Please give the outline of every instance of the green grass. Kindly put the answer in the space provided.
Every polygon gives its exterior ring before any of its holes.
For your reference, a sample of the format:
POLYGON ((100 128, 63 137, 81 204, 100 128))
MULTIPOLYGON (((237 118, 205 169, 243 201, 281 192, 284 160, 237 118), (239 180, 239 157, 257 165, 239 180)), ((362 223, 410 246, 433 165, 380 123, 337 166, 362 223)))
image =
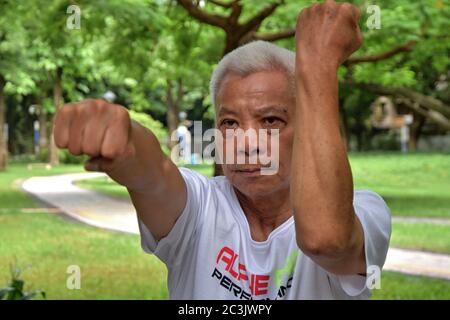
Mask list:
POLYGON ((441 253, 450 254, 450 225, 442 225, 426 223, 414 223, 394 222, 392 228, 393 229, 390 245, 396 247, 414 249, 418 250, 431 251, 441 253))
POLYGON ((29 196, 25 193, 21 192, 19 182, 27 177, 36 176, 45 176, 59 174, 79 172, 83 172, 85 170, 79 165, 71 165, 57 166, 49 170, 44 167, 32 164, 30 170, 27 164, 10 164, 6 171, 0 171, 0 208, 4 209, 23 208, 32 208, 37 206, 37 203, 29 196))
POLYGON ((406 300, 410 299, 425 300, 450 300, 450 281, 428 278, 420 276, 412 276, 391 272, 383 272, 381 279, 381 289, 373 289, 372 300, 406 300))
POLYGON ((73 183, 79 187, 103 193, 113 197, 120 198, 130 198, 127 189, 123 186, 118 184, 114 181, 108 177, 98 177, 100 178, 95 178, 83 180, 79 180, 73 183))
POLYGON ((19 208, 35 208, 41 206, 18 187, 14 182, 28 177, 78 172, 83 172, 82 166, 59 166, 50 170, 40 167, 28 171, 26 164, 11 164, 5 172, 0 172, 0 287, 6 286, 10 279, 10 265, 16 262, 19 267, 32 266, 24 271, 22 276, 26 284, 25 290, 44 289, 48 299, 166 299, 168 295, 166 285, 167 272, 165 266, 155 257, 144 253, 140 246, 139 236, 107 231, 81 224, 56 215, 43 212, 31 213, 21 213, 19 208), (67 290, 66 282, 69 275, 66 272, 69 265, 78 265, 81 270, 81 290, 67 290))
POLYGON ((31 264, 31 268, 25 270, 22 276, 28 286, 27 290, 41 289, 45 291, 48 299, 167 299, 166 279, 167 275, 166 267, 156 257, 144 254, 140 246, 138 236, 106 231, 68 221, 63 218, 51 214, 41 213, 12 213, 0 213, 0 286, 6 285, 10 278, 9 264, 15 261, 22 267, 31 264), (72 265, 79 265, 81 272, 81 290, 68 290, 66 284, 68 277, 67 268, 72 265))
POLYGON ((350 160, 356 189, 370 189, 382 195, 390 208, 393 215, 433 217, 445 217, 450 218, 450 154, 434 154, 416 153, 403 155, 396 153, 363 153, 363 154, 350 154, 350 160))

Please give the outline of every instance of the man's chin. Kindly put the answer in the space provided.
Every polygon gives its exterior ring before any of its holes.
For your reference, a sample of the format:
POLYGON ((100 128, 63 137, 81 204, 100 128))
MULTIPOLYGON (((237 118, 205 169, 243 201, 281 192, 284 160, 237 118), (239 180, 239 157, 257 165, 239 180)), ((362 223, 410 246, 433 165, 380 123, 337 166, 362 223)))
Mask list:
POLYGON ((248 176, 243 177, 239 176, 237 177, 233 177, 230 181, 233 186, 243 194, 249 197, 262 196, 269 194, 273 192, 276 186, 272 182, 271 184, 269 176, 264 176, 258 175, 260 176, 252 176, 248 177, 248 176))

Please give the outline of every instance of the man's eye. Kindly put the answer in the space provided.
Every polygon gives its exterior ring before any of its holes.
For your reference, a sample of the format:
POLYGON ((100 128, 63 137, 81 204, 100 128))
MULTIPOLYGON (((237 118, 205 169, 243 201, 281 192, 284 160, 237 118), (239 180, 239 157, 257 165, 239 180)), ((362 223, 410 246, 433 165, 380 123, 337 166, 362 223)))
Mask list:
POLYGON ((272 126, 277 125, 282 123, 282 120, 276 117, 268 117, 263 119, 265 125, 270 126, 272 126))
POLYGON ((235 128, 237 126, 237 122, 234 120, 228 119, 224 119, 226 120, 223 120, 221 124, 223 124, 221 125, 227 128, 235 128))

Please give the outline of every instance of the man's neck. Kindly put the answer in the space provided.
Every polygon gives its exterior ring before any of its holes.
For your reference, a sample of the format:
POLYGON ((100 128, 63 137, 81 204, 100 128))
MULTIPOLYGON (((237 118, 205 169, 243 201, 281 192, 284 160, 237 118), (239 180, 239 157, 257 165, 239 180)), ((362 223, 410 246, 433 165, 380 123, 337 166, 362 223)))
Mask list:
POLYGON ((261 242, 267 240, 271 232, 290 218, 293 214, 290 203, 289 192, 289 188, 286 188, 273 193, 273 194, 256 197, 250 197, 239 192, 239 190, 235 189, 236 194, 240 204, 245 214, 250 227, 251 235, 253 240, 261 242))

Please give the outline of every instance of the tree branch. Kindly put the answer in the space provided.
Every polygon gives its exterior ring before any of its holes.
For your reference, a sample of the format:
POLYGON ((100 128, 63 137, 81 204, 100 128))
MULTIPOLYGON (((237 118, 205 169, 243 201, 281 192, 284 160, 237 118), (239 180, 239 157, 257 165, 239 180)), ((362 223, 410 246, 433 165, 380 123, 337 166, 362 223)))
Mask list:
POLYGON ((262 33, 252 32, 249 37, 250 40, 262 40, 271 42, 283 39, 286 39, 294 36, 296 31, 295 29, 288 29, 284 30, 272 33, 262 33))
POLYGON ((227 18, 221 15, 206 12, 194 4, 193 4, 191 0, 177 0, 177 3, 181 5, 188 13, 192 17, 204 23, 224 29, 227 23, 227 18))
POLYGON ((238 2, 238 0, 235 0, 231 2, 225 2, 217 0, 209 0, 207 1, 213 4, 227 9, 231 8, 234 3, 238 2))
POLYGON ((232 27, 238 26, 238 21, 243 9, 243 6, 238 2, 240 1, 234 1, 231 5, 232 11, 229 17, 228 16, 228 21, 229 25, 234 26, 232 27))
POLYGON ((370 62, 375 62, 385 60, 390 58, 402 52, 408 52, 412 50, 417 43, 417 41, 409 41, 404 44, 400 46, 394 48, 386 52, 379 54, 365 56, 355 57, 351 57, 345 61, 343 65, 348 66, 359 63, 370 62))
POLYGON ((264 20, 266 18, 272 14, 280 5, 284 3, 284 0, 282 0, 274 3, 270 5, 263 9, 257 14, 244 24, 241 27, 241 31, 240 29, 241 36, 243 36, 253 30, 257 29, 257 28, 264 20))
POLYGON ((447 118, 440 113, 436 111, 428 109, 425 108, 418 103, 411 100, 412 99, 404 98, 397 98, 397 103, 400 102, 404 104, 406 106, 413 110, 420 115, 430 120, 441 127, 441 128, 445 130, 450 131, 450 119, 447 118))
POLYGON ((450 118, 450 106, 446 105, 442 101, 431 96, 428 96, 408 88, 400 87, 385 87, 380 85, 374 84, 357 83, 350 80, 346 80, 345 83, 356 86, 360 88, 366 89, 377 93, 385 95, 402 96, 410 99, 417 102, 422 105, 430 109, 437 111, 445 116, 450 118))

